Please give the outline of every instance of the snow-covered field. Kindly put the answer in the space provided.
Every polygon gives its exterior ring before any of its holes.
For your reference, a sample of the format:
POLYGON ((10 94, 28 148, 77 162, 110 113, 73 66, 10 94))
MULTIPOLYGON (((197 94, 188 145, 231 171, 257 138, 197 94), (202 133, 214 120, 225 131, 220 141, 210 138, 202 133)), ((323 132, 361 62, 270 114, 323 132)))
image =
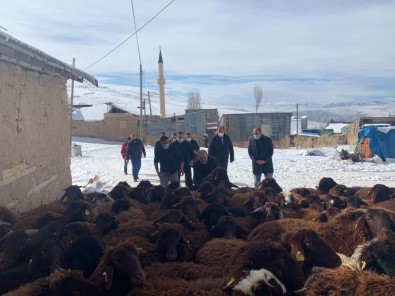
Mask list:
MULTIPOLYGON (((342 149, 352 152, 355 147, 347 146, 333 148, 314 149, 315 154, 320 156, 307 156, 305 152, 313 150, 299 149, 275 149, 273 158, 274 166, 274 177, 279 185, 286 191, 298 187, 315 187, 322 177, 331 177, 339 184, 343 184, 347 186, 372 186, 379 183, 391 187, 395 187, 395 161, 391 159, 384 163, 375 157, 371 161, 355 163, 350 160, 341 160, 338 152, 342 149)), ((76 185, 86 186, 91 178, 98 176, 99 180, 96 186, 98 190, 109 190, 120 181, 127 181, 134 187, 134 183, 131 174, 131 167, 129 163, 128 175, 124 175, 123 168, 123 160, 120 153, 122 143, 90 138, 73 137, 73 142, 82 147, 82 156, 72 157, 71 164, 72 182, 76 185)), ((239 186, 253 186, 253 178, 250 158, 245 148, 235 148, 235 161, 228 166, 228 174, 231 181, 239 186)), ((148 180, 155 185, 160 183, 154 168, 153 159, 153 146, 146 146, 147 157, 142 159, 142 166, 139 176, 141 180, 148 180)))

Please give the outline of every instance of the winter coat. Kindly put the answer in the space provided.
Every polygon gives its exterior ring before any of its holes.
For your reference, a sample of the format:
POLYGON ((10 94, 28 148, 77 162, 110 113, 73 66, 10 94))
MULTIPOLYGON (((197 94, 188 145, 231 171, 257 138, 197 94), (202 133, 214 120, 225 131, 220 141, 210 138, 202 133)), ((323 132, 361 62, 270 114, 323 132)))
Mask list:
POLYGON ((249 140, 248 153, 252 161, 252 167, 254 175, 259 175, 263 173, 274 173, 272 158, 273 152, 273 144, 271 138, 263 135, 256 141, 254 137, 249 140), (266 164, 260 165, 255 162, 258 160, 264 160, 266 164))
POLYGON ((194 154, 192 149, 190 145, 187 141, 184 140, 184 141, 180 143, 179 141, 173 141, 170 145, 176 146, 178 150, 179 150, 184 163, 189 163, 189 161, 194 159, 194 154))
POLYGON ((208 155, 215 157, 218 161, 220 166, 226 168, 227 166, 229 155, 230 157, 230 162, 234 161, 234 151, 232 143, 230 137, 226 134, 224 134, 223 139, 223 140, 217 135, 214 136, 211 140, 209 144, 208 151, 208 155))
POLYGON ((122 158, 124 159, 126 158, 126 154, 127 146, 129 142, 130 141, 126 141, 126 142, 122 144, 121 151, 122 158))
POLYGON ((130 140, 128 145, 127 148, 127 159, 141 159, 142 155, 146 156, 146 152, 143 144, 141 140, 139 139, 132 139, 134 140, 130 140))
POLYGON ((204 178, 210 173, 217 167, 219 166, 217 159, 212 156, 208 156, 208 160, 206 164, 202 164, 198 159, 194 161, 193 168, 194 173, 193 176, 193 183, 199 187, 202 183, 204 178))
POLYGON ((180 167, 180 163, 184 161, 183 160, 178 149, 174 145, 170 145, 167 149, 165 149, 161 146, 162 147, 158 147, 157 152, 154 158, 154 163, 155 165, 159 163, 160 165, 160 172, 173 173, 178 171, 180 167))

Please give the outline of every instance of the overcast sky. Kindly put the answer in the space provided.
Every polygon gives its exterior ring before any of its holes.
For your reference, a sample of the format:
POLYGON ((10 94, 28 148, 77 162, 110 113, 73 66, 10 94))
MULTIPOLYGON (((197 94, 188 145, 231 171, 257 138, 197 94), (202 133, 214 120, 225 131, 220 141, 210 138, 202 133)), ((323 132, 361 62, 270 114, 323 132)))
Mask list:
MULTIPOLYGON (((362 100, 395 97, 395 1, 341 0, 174 0, 133 0, 137 29, 147 24, 138 34, 142 67, 144 72, 144 88, 157 89, 159 46, 162 50, 167 93, 186 94, 193 89, 199 90, 203 101, 224 101, 241 105, 246 100, 254 100, 253 87, 256 82, 263 88, 263 101, 316 102, 337 102, 343 100, 362 100), (168 7, 150 22, 148 21, 170 3, 168 7)), ((100 83, 139 85, 139 55, 135 35, 100 62, 95 63, 134 33, 132 2, 127 0, 108 1, 42 0, 31 1, 13 0, 0 0, 0 24, 8 34, 70 64, 76 57, 76 67, 96 76, 100 83)))

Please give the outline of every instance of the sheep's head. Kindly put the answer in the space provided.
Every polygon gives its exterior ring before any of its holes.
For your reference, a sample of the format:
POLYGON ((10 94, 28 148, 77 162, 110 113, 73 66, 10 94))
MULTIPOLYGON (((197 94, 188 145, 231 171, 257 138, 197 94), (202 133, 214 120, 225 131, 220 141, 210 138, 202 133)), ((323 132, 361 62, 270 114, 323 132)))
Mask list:
POLYGON ((132 243, 123 243, 114 248, 107 251, 103 257, 104 263, 104 268, 103 277, 107 291, 120 289, 120 286, 126 286, 125 290, 129 291, 134 286, 140 286, 144 284, 146 279, 143 269, 140 263, 137 249, 132 243))

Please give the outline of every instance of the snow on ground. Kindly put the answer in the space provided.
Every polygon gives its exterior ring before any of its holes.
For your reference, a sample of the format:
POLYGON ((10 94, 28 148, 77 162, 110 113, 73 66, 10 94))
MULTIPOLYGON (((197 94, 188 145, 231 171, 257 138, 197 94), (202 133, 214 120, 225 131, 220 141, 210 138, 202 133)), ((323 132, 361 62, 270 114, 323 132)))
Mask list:
MULTIPOLYGON (((275 149, 273 157, 274 167, 274 177, 279 185, 286 191, 298 187, 315 187, 322 177, 331 177, 339 184, 343 184, 347 186, 372 186, 379 183, 391 187, 395 187, 395 161, 391 160, 383 162, 375 158, 376 162, 365 162, 355 163, 350 160, 341 160, 337 151, 343 149, 353 152, 354 146, 340 146, 335 148, 314 149, 314 153, 307 153, 313 149, 275 149), (316 154, 310 157, 309 154, 316 154)), ((74 185, 86 186, 91 178, 99 176, 99 182, 94 185, 99 190, 109 190, 120 181, 127 181, 134 187, 134 183, 131 174, 131 163, 128 168, 128 175, 123 174, 123 160, 120 153, 122 143, 90 138, 73 137, 73 142, 77 145, 81 145, 83 156, 71 157, 71 166, 72 181, 74 185)), ((239 186, 253 186, 253 179, 251 161, 246 148, 235 148, 235 161, 228 166, 228 174, 231 181, 239 186)), ((154 168, 153 159, 153 146, 146 146, 147 157, 142 159, 142 166, 139 176, 141 180, 148 180, 155 185, 160 183, 154 168)), ((184 179, 182 176, 182 184, 184 179)))

